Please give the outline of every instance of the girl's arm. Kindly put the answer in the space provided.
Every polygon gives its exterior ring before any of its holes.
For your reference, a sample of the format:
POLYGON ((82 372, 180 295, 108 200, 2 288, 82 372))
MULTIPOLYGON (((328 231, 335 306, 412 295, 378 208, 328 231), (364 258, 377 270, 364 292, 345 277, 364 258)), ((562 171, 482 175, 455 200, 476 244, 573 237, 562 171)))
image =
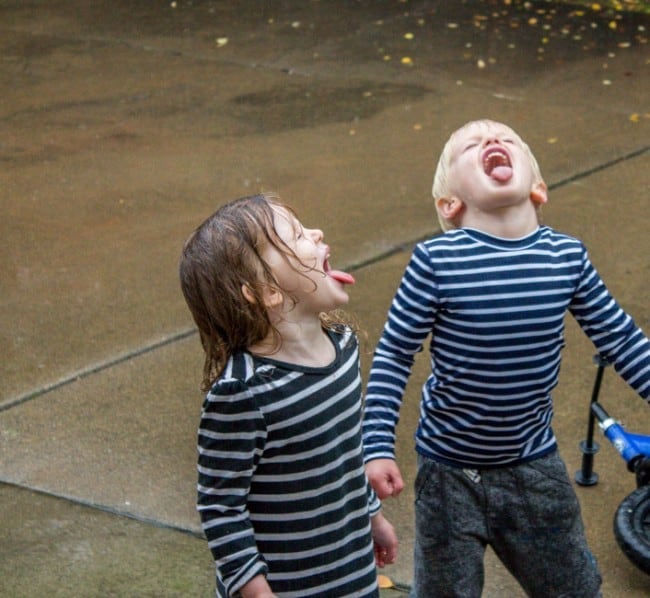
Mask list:
POLYGON ((258 576, 264 576, 267 572, 267 567, 257 548, 247 506, 247 500, 255 467, 264 447, 266 432, 263 418, 257 409, 245 384, 237 380, 222 380, 212 388, 204 403, 198 437, 198 500, 197 507, 209 546, 215 560, 219 576, 229 596, 258 576))
POLYGON ((240 592, 242 598, 275 598, 276 595, 273 593, 266 579, 263 575, 258 575, 241 587, 240 592))

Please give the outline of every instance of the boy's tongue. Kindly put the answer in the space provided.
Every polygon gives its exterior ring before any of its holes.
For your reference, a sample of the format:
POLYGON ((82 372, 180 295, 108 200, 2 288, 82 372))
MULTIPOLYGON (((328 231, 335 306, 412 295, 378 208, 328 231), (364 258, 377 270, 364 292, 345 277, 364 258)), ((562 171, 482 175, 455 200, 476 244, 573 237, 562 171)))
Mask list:
POLYGON ((355 280, 351 274, 342 271, 336 270, 329 270, 326 274, 339 282, 343 284, 354 284, 355 280))
POLYGON ((505 182, 509 180, 512 176, 513 172, 512 167, 508 166, 495 166, 490 173, 491 178, 500 182, 505 182))

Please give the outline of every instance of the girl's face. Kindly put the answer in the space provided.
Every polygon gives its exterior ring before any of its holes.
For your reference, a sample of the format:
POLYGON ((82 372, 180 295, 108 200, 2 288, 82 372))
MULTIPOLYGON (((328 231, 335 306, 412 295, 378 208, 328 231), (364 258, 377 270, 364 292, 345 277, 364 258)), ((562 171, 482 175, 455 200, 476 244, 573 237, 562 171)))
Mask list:
POLYGON ((349 274, 331 269, 329 264, 330 248, 323 241, 323 232, 318 229, 306 229, 295 216, 284 208, 274 207, 274 226, 276 234, 295 255, 283 254, 273 246, 267 246, 262 252, 262 256, 271 269, 283 292, 297 300, 296 309, 318 314, 324 311, 330 311, 347 303, 349 298, 344 286, 355 282, 349 274))

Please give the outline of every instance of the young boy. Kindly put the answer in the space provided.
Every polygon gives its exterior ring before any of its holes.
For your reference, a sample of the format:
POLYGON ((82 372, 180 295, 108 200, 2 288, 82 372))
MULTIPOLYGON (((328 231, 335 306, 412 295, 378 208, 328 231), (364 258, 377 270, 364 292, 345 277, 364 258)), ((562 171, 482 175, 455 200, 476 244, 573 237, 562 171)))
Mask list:
POLYGON ((366 472, 380 498, 397 495, 404 486, 394 455, 395 428, 405 387, 415 355, 431 333, 431 374, 424 384, 416 440, 417 453, 415 567, 412 596, 481 596, 484 550, 488 543, 530 596, 598 596, 601 577, 586 543, 578 501, 558 452, 551 424, 553 410, 551 392, 558 382, 565 313, 568 309, 600 352, 644 399, 650 398, 650 341, 608 293, 580 241, 538 224, 538 208, 547 201, 547 189, 534 156, 522 139, 505 124, 486 120, 467 123, 450 137, 440 158, 433 184, 434 201, 445 234, 417 245, 405 272, 374 355, 367 392, 364 427, 366 472))

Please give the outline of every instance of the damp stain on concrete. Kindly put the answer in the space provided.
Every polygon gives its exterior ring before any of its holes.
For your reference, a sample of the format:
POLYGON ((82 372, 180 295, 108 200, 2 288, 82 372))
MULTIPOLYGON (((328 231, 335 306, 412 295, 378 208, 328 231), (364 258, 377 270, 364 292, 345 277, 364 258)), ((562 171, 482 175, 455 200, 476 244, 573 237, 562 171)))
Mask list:
POLYGON ((305 85, 292 83, 237 96, 230 101, 229 110, 240 120, 260 133, 276 132, 323 125, 333 123, 348 123, 370 118, 380 112, 392 106, 418 100, 430 92, 426 87, 417 85, 377 83, 373 82, 342 86, 330 86, 322 82, 313 82, 305 85))

